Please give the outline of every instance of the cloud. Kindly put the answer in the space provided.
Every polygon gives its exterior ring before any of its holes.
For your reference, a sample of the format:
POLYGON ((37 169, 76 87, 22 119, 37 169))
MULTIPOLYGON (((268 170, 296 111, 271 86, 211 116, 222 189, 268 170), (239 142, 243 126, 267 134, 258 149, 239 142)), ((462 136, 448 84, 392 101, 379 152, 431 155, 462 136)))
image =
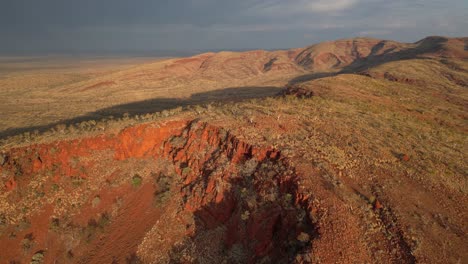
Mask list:
POLYGON ((239 25, 219 24, 215 24, 205 28, 206 30, 222 32, 238 33, 245 32, 268 32, 281 31, 290 29, 290 25, 278 24, 264 24, 258 23, 260 24, 251 24, 239 25))
POLYGON ((310 23, 302 21, 300 21, 293 23, 264 23, 242 24, 243 25, 235 24, 215 24, 205 27, 199 27, 199 30, 204 30, 216 32, 240 33, 245 32, 281 32, 293 30, 299 31, 304 30, 327 30, 331 29, 344 28, 344 26, 339 24, 333 23, 329 23, 325 21, 321 23, 310 23))
POLYGON ((363 0, 336 0, 332 1, 328 0, 289 0, 287 1, 275 1, 263 2, 255 5, 247 12, 253 15, 279 16, 286 15, 286 16, 293 15, 316 13, 335 13, 343 11, 352 8, 358 4, 363 0))
POLYGON ((306 2, 310 2, 306 7, 312 12, 323 12, 340 11, 345 10, 352 7, 358 3, 358 0, 337 0, 333 1, 325 0, 318 0, 316 1, 308 1, 306 2))
POLYGON ((388 35, 392 33, 392 31, 388 30, 379 29, 375 29, 373 30, 368 30, 359 32, 358 35, 363 36, 379 36, 388 35))
POLYGON ((35 50, 38 43, 51 50, 56 48, 62 50, 82 48, 83 44, 90 50, 94 47, 105 49, 110 48, 135 49, 139 47, 152 48, 190 48, 195 47, 203 49, 240 48, 275 48, 298 47, 321 41, 359 36, 383 37, 403 41, 414 41, 427 35, 439 35, 464 36, 468 35, 468 5, 466 0, 276 0, 177 0, 168 1, 138 0, 131 3, 127 0, 89 0, 71 1, 47 0, 36 1, 24 0, 14 0, 7 3, 0 8, 0 35, 5 36, 0 44, 0 51, 21 48, 35 50))

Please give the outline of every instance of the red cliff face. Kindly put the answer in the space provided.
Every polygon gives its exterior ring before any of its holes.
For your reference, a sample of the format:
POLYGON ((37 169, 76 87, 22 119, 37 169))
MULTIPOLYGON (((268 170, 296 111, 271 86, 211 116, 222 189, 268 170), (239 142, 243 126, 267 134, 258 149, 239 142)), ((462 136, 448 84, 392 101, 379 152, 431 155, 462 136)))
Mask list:
MULTIPOLYGON (((70 178, 98 182, 124 172, 103 169, 104 164, 132 164, 140 160, 154 163, 163 160, 169 161, 179 178, 170 188, 172 204, 180 203, 180 214, 189 214, 191 219, 184 224, 186 240, 195 240, 217 230, 222 230, 218 241, 212 246, 224 251, 234 249, 243 253, 238 257, 244 262, 253 262, 276 259, 286 261, 292 260, 299 254, 307 254, 311 252, 311 241, 316 235, 316 228, 309 218, 313 209, 309 202, 309 198, 298 191, 296 174, 277 150, 267 147, 254 146, 240 140, 226 130, 206 123, 194 121, 173 121, 162 124, 144 124, 125 129, 116 135, 102 135, 88 138, 34 145, 29 147, 12 149, 5 154, 6 160, 0 171, 6 196, 13 196, 14 191, 28 188, 36 177, 47 177, 51 182, 43 184, 55 184, 60 186, 70 178)), ((0 237, 0 244, 12 249, 6 257, 13 259, 21 246, 13 243, 7 243, 5 236, 0 237)), ((45 257, 49 260, 60 258, 61 250, 48 249, 50 253, 45 257)), ((75 248, 68 246, 68 252, 85 252, 86 244, 80 243, 75 248)), ((44 250, 46 240, 36 239, 33 250, 44 250)), ((33 224, 36 234, 47 234, 49 226, 38 226, 33 224)), ((37 205, 30 214, 24 213, 24 219, 32 218, 33 212, 41 212, 41 205, 37 205)), ((91 197, 106 197, 103 190, 96 188, 96 193, 91 197)), ((46 201, 50 194, 46 190, 43 207, 47 205, 54 206, 46 201)), ((14 211, 5 210, 3 214, 9 219, 9 213, 14 215, 14 211)), ((172 228, 172 220, 166 223, 165 228, 172 228)), ((149 241, 156 247, 164 242, 149 241)), ((29 250, 24 261, 34 252, 29 250)), ((52 217, 49 212, 41 218, 52 217)), ((159 181, 154 188, 161 189, 159 181)), ((155 261, 150 257, 145 257, 147 261, 155 261)), ((126 165, 127 170, 132 170, 132 166, 126 165)), ((56 246, 65 243, 55 241, 56 246)), ((204 256, 191 256, 197 259, 204 256)))
MULTIPOLYGON (((27 176, 53 171, 56 177, 73 176, 88 177, 88 173, 81 168, 89 168, 99 160, 90 159, 77 165, 73 160, 76 157, 85 158, 90 156, 99 151, 113 151, 115 160, 123 160, 131 157, 138 158, 150 157, 157 154, 158 147, 171 136, 181 132, 187 122, 171 122, 161 128, 144 125, 129 128, 124 130, 116 136, 103 135, 90 138, 78 139, 67 141, 61 141, 48 144, 33 145, 25 148, 21 148, 13 149, 7 154, 8 160, 2 167, 2 169, 10 172, 10 176, 14 178, 20 174, 27 176)), ((26 181, 29 177, 20 177, 26 181)))

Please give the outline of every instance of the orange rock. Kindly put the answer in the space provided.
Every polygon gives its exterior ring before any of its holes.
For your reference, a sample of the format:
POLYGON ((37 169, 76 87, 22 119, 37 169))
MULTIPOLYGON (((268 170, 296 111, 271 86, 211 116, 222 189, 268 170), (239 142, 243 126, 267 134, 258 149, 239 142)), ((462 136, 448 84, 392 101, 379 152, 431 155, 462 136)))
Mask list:
POLYGON ((5 187, 7 191, 11 191, 15 189, 17 186, 17 182, 13 179, 15 178, 13 178, 9 179, 5 184, 5 187))
POLYGON ((402 160, 405 161, 409 161, 410 159, 410 157, 406 154, 405 153, 402 157, 402 160))
POLYGON ((213 192, 216 186, 216 181, 213 179, 211 179, 208 183, 206 190, 207 195, 208 194, 213 192))
POLYGON ((374 208, 375 210, 379 210, 383 208, 383 206, 379 200, 376 200, 374 204, 374 208))
POLYGON ((34 160, 33 163, 32 168, 33 166, 32 171, 33 173, 38 172, 42 167, 42 161, 38 158, 34 160))

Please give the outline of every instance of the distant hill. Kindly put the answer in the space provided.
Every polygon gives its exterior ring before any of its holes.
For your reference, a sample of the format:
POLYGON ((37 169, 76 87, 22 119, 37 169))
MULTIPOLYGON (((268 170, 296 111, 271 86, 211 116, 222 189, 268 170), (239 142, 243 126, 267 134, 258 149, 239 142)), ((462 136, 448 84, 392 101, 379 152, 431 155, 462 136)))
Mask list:
POLYGON ((415 43, 408 44, 393 41, 364 38, 345 39, 317 44, 304 48, 275 51, 266 51, 260 50, 241 52, 228 52, 206 53, 186 58, 173 59, 137 67, 127 71, 121 71, 115 74, 73 84, 68 88, 77 91, 87 91, 89 87, 93 87, 110 91, 125 87, 135 89, 161 88, 175 85, 188 94, 198 89, 203 90, 229 86, 236 86, 260 84, 273 84, 283 83, 292 77, 312 73, 325 73, 354 72, 396 60, 438 58, 466 60, 468 56, 467 46, 468 38, 428 37, 415 43), (95 85, 108 81, 112 81, 112 85, 95 85), (193 86, 204 86, 197 88, 193 86))

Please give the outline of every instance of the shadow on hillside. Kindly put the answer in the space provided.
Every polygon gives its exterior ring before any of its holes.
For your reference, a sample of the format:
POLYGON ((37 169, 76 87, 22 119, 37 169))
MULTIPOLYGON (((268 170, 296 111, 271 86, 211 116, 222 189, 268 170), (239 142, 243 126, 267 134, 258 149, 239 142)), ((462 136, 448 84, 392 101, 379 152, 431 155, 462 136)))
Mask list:
POLYGON ((394 49, 390 49, 383 52, 379 52, 385 47, 385 41, 380 42, 372 48, 369 56, 357 59, 349 65, 345 66, 338 72, 320 72, 310 73, 296 77, 290 80, 288 84, 298 84, 322 78, 334 76, 347 73, 358 73, 386 63, 400 60, 419 59, 424 58, 419 55, 435 52, 442 50, 442 45, 449 40, 443 37, 429 37, 418 42, 416 47, 394 52, 394 49))
POLYGON ((291 79, 288 83, 292 85, 306 82, 311 81, 317 79, 335 76, 341 73, 337 72, 318 72, 316 73, 312 73, 299 76, 292 79, 291 79))
POLYGON ((273 96, 280 92, 283 88, 270 86, 268 87, 235 87, 199 93, 194 94, 187 98, 157 98, 113 106, 88 113, 84 115, 65 120, 44 125, 8 129, 0 132, 0 139, 23 133, 36 131, 43 132, 60 124, 64 124, 68 125, 93 120, 98 120, 111 117, 118 118, 127 113, 131 116, 157 112, 174 108, 181 106, 187 106, 215 102, 228 102, 273 96))
POLYGON ((413 48, 406 49, 399 51, 395 52, 391 52, 391 50, 383 52, 382 54, 376 55, 383 47, 384 49, 383 41, 378 44, 372 49, 371 54, 367 57, 360 59, 356 60, 348 66, 344 67, 341 73, 352 73, 357 72, 381 65, 385 63, 402 60, 417 59, 421 59, 420 55, 428 53, 436 52, 442 50, 442 45, 449 40, 443 37, 430 37, 420 41, 416 43, 418 45, 413 48))
MULTIPOLYGON (((156 112, 181 106, 186 106, 212 102, 224 102, 263 97, 275 95, 282 89, 278 87, 235 87, 195 94, 186 99, 172 98, 158 98, 114 106, 96 111, 82 116, 50 124, 38 126, 17 128, 5 130, 0 132, 0 139, 17 134, 38 130, 39 132, 47 130, 59 124, 73 124, 85 121, 102 119, 111 116, 120 117, 125 113, 132 115, 150 113, 156 112)), ((320 72, 310 73, 296 77, 290 80, 288 84, 298 84, 322 78, 334 76, 346 73, 359 73, 382 64, 394 61, 414 59, 422 59, 421 55, 442 50, 443 44, 449 40, 443 37, 428 37, 416 43, 416 47, 394 52, 391 50, 380 52, 385 46, 385 40, 374 46, 369 56, 357 59, 349 65, 344 67, 338 72, 320 72)))
MULTIPOLYGON (((297 197, 298 187, 295 179, 288 179, 280 172, 275 176, 271 176, 271 172, 278 169, 277 160, 270 160, 257 164, 255 171, 243 177, 234 179, 227 179, 226 186, 230 188, 222 190, 221 201, 215 202, 214 195, 212 201, 196 210, 193 214, 194 220, 193 233, 182 242, 174 246, 169 254, 172 263, 291 263, 303 254, 309 254, 314 239, 318 237, 317 230, 308 214, 308 205, 304 202, 295 203, 292 197, 297 197), (308 234, 306 239, 297 239, 299 233, 308 234), (272 196, 268 200, 261 195, 268 195, 272 196)), ((206 182, 213 171, 207 170, 202 172, 201 180, 184 187, 191 191, 195 190, 207 193, 206 182)), ((238 166, 246 166, 244 162, 238 166)))

